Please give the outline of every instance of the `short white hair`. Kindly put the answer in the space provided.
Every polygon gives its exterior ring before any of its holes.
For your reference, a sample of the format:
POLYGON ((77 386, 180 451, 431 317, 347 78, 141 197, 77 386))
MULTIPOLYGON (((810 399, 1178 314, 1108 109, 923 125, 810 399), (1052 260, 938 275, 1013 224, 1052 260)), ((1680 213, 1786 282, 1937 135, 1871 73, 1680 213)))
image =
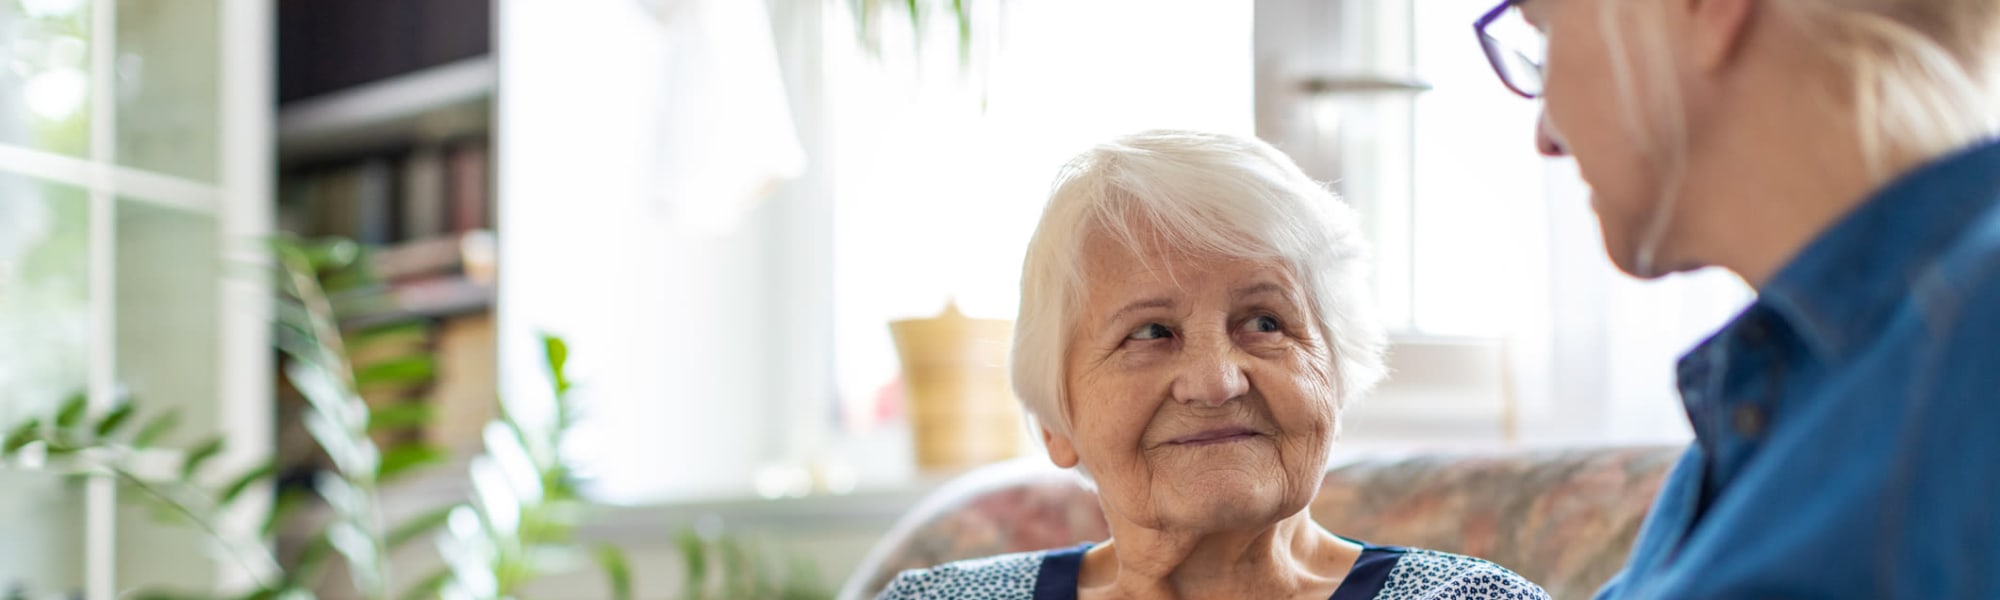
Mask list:
POLYGON ((1050 431, 1070 436, 1072 422, 1065 375, 1066 353, 1085 299, 1086 283, 1084 244, 1091 234, 1109 235, 1144 257, 1137 229, 1157 230, 1166 249, 1206 253, 1227 258, 1275 261, 1284 264, 1304 287, 1315 324, 1332 351, 1330 369, 1337 387, 1336 410, 1371 389, 1383 374, 1384 330, 1374 317, 1367 282, 1367 250, 1354 211, 1275 148, 1255 138, 1187 131, 1153 130, 1116 138, 1080 154, 1060 170, 1024 259, 1019 312, 1015 324, 1011 363, 1012 386, 1029 414, 1050 431))

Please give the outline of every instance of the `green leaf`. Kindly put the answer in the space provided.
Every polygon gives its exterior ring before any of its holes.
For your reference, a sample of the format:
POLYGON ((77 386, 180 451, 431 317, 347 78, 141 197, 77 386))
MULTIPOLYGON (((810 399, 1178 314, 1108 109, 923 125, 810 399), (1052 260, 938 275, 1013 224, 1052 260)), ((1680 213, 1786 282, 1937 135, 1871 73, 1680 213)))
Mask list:
POLYGON ((953 0, 953 6, 958 28, 958 47, 960 64, 961 68, 968 67, 971 59, 972 26, 970 14, 965 5, 964 0, 953 0))
POLYGON ((218 504, 226 505, 231 503, 252 485, 258 481, 274 474, 276 469, 275 459, 271 461, 267 461, 256 468, 239 476, 225 487, 219 497, 218 504))
POLYGON ((541 335, 544 346, 546 362, 554 382, 556 395, 560 397, 568 391, 571 386, 566 376, 566 367, 569 351, 566 342, 560 337, 548 334, 541 335))
POLYGON ((452 511, 461 505, 454 504, 441 507, 414 517, 397 525, 389 532, 385 543, 387 548, 392 551, 413 540, 446 524, 452 511))
POLYGON ((316 410, 305 412, 300 420, 310 438, 316 442, 342 475, 360 477, 379 472, 381 458, 375 445, 365 435, 345 429, 323 411, 316 410))
POLYGON ((288 590, 287 588, 281 586, 279 587, 269 587, 254 590, 238 598, 237 600, 278 600, 284 597, 288 590))
POLYGON ((398 597, 404 600, 422 600, 426 598, 436 598, 446 582, 450 581, 452 574, 448 567, 443 567, 432 572, 398 597))
POLYGON ((157 590, 138 591, 130 598, 133 600, 209 600, 209 598, 201 595, 190 593, 181 593, 157 590))
POLYGON ((430 342, 432 326, 428 321, 417 321, 377 325, 343 334, 350 354, 359 355, 383 346, 394 347, 409 347, 426 345, 430 342))
POLYGON ((751 567, 749 556, 745 549, 734 537, 724 536, 718 543, 722 564, 722 580, 725 585, 725 595, 732 598, 753 597, 755 571, 751 567))
POLYGON ((21 423, 5 435, 4 441, 0 441, 0 456, 11 456, 29 444, 40 438, 41 423, 39 419, 30 419, 21 423))
POLYGON ((331 294, 344 294, 357 290, 366 290, 378 286, 380 278, 376 277, 365 261, 359 263, 323 270, 324 275, 320 279, 322 289, 331 294))
POLYGON ((301 550, 296 565, 288 575, 287 580, 294 583, 316 582, 325 565, 325 560, 332 555, 333 547, 326 532, 322 530, 318 535, 313 536, 301 550))
POLYGON ((414 428, 428 424, 433 421, 436 409, 427 402, 420 400, 403 402, 371 411, 367 431, 373 433, 391 430, 414 428))
POLYGON ((811 600, 830 599, 834 596, 825 586, 814 563, 802 556, 792 555, 789 561, 789 568, 782 588, 777 597, 784 599, 811 600))
POLYGON ((152 446, 162 437, 178 426, 180 415, 179 409, 175 407, 149 420, 132 439, 132 446, 139 448, 144 448, 152 446))
POLYGON ((541 337, 545 348, 545 357, 551 369, 558 371, 565 370, 568 352, 567 343, 560 337, 544 333, 541 337))
POLYGON ((193 524, 185 514, 171 505, 171 501, 163 499, 156 499, 156 501, 148 505, 149 518, 156 524, 178 526, 187 526, 193 524))
POLYGON ((273 321, 276 326, 294 331, 309 336, 312 332, 312 325, 314 321, 314 316, 309 308, 296 299, 284 298, 278 298, 273 301, 273 321))
POLYGON ((59 442, 53 442, 46 445, 45 449, 46 455, 50 457, 65 456, 77 454, 85 450, 85 447, 59 442))
POLYGON ((432 356, 418 355, 381 361, 361 367, 355 375, 355 386, 360 389, 372 389, 382 387, 411 387, 428 383, 435 378, 435 360, 432 356))
POLYGON ((334 237, 315 240, 291 242, 280 248, 281 253, 293 259, 302 259, 306 267, 313 271, 342 268, 354 263, 361 256, 361 247, 350 240, 334 237))
POLYGON ((87 410, 87 397, 80 393, 71 396, 63 403, 55 420, 55 424, 58 429, 69 429, 79 423, 87 410))
POLYGON ((196 471, 206 462, 219 454, 224 446, 224 440, 219 436, 211 438, 191 451, 187 456, 181 470, 181 479, 186 480, 191 480, 196 471))
POLYGON ((683 598, 698 598, 706 587, 706 582, 709 572, 706 557, 706 548, 700 536, 692 529, 684 529, 675 541, 685 561, 685 574, 683 598))
POLYGON ((95 431, 97 437, 104 438, 111 436, 122 426, 129 421, 134 411, 134 406, 129 403, 121 403, 96 424, 95 431))
POLYGON ((631 572, 624 552, 618 547, 608 544, 600 544, 595 549, 594 556, 608 578, 613 600, 631 600, 632 596, 631 572))
POLYGON ((279 523, 283 522, 284 518, 297 511, 304 503, 308 496, 307 492, 294 488, 287 488, 280 491, 274 500, 271 508, 259 529, 261 537, 269 537, 274 534, 279 523))
POLYGON ((364 430, 366 425, 366 406, 346 385, 342 373, 336 372, 339 366, 301 360, 292 360, 284 364, 284 371, 288 379, 316 413, 320 414, 332 428, 328 431, 344 435, 351 431, 358 432, 364 430))
POLYGON ((391 449, 382 457, 377 476, 378 481, 388 481, 411 470, 443 462, 449 458, 449 452, 436 446, 425 444, 410 444, 391 449))

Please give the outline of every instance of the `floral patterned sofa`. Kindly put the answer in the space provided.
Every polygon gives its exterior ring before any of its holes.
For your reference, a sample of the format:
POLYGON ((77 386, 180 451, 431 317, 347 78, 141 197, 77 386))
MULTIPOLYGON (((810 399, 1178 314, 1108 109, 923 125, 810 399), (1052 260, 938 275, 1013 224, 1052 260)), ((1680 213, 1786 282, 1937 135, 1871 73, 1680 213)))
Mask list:
MULTIPOLYGON (((1425 454, 1347 459, 1328 471, 1310 510, 1316 519, 1336 533, 1378 544, 1422 547, 1477 556, 1497 562, 1540 584, 1556 599, 1587 598, 1619 569, 1659 485, 1682 451, 1679 447, 1593 448, 1466 454, 1425 454)), ((1096 497, 1069 472, 1057 470, 1038 457, 984 467, 953 480, 906 515, 865 560, 843 589, 841 598, 870 598, 901 570, 926 567, 965 558, 1060 547, 1109 537, 1096 497)))

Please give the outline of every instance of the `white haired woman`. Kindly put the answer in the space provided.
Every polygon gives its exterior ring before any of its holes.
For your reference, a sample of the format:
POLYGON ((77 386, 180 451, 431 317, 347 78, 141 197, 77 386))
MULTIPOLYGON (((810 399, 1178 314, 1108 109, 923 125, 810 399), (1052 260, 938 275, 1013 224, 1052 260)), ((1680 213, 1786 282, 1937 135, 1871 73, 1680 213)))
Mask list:
POLYGON ((1090 598, 1547 598, 1539 587, 1490 562, 1438 552, 1373 546, 1337 536, 1313 521, 1306 509, 1319 489, 1344 404, 1368 390, 1381 374, 1384 336, 1367 312, 1363 250, 1354 214, 1273 147, 1253 139, 1180 131, 1153 131, 1112 140, 1077 157, 1060 175, 1026 254, 1012 365, 1015 391, 1041 428, 1050 458, 1061 467, 1076 467, 1093 480, 1113 539, 1065 549, 965 561, 900 574, 880 598, 1090 598))
POLYGON ((1996 144, 1995 72, 2000 68, 2000 3, 1993 0, 1522 0, 1503 2, 1478 21, 1481 42, 1509 88, 1545 103, 1538 145, 1546 155, 1573 156, 1589 184, 1608 253, 1618 267, 1643 279, 1712 265, 1729 269, 1759 290, 1744 313, 1680 360, 1679 384, 1696 439, 1662 490, 1624 570, 1600 595, 1604 598, 2000 598, 2000 317, 2000 144, 1996 144))

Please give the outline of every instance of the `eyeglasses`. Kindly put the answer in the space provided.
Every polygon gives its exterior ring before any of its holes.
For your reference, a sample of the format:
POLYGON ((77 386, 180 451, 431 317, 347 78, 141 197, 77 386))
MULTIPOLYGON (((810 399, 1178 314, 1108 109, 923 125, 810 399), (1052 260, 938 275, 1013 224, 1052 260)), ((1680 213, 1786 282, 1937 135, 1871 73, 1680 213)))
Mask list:
POLYGON ((1520 0, 1505 0, 1478 19, 1474 27, 1484 54, 1504 85, 1517 94, 1529 99, 1538 98, 1543 91, 1543 67, 1546 55, 1546 38, 1515 9, 1520 0))

